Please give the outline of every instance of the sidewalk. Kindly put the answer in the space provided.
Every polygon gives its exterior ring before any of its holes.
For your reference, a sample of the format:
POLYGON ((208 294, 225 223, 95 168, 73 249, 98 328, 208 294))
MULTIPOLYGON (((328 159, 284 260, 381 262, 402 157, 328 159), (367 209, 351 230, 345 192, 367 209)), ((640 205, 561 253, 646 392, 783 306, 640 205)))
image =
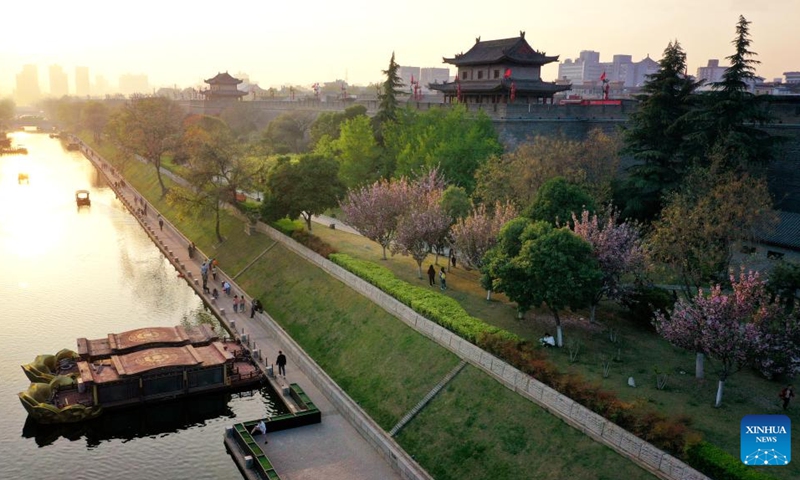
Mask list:
MULTIPOLYGON (((88 148, 84 148, 84 154, 106 177, 119 198, 147 230, 179 272, 187 271, 186 281, 223 322, 234 320, 238 331, 244 330, 265 358, 265 363, 273 365, 279 349, 287 353, 286 379, 278 380, 284 384, 298 383, 311 398, 322 413, 322 423, 268 434, 270 443, 265 452, 283 480, 314 480, 322 478, 334 480, 358 479, 369 480, 398 479, 402 478, 358 432, 297 366, 296 361, 264 324, 269 320, 265 314, 256 313, 254 318, 250 319, 250 303, 252 299, 248 297, 245 312, 232 313, 232 297, 244 291, 220 269, 215 280, 209 274, 208 287, 219 291, 221 297, 216 302, 208 295, 203 294, 199 266, 208 258, 198 250, 191 260, 188 253, 188 240, 164 218, 163 229, 159 227, 159 213, 128 184, 120 185, 123 177, 88 148), (227 280, 232 285, 231 296, 226 296, 222 290, 222 282, 227 280), (142 204, 137 202, 137 197, 147 205, 146 214, 140 211, 142 204)), ((220 448, 224 448, 222 442, 224 432, 220 431, 220 448)), ((232 460, 231 469, 237 468, 232 460)), ((242 421, 253 419, 236 419, 242 421)))

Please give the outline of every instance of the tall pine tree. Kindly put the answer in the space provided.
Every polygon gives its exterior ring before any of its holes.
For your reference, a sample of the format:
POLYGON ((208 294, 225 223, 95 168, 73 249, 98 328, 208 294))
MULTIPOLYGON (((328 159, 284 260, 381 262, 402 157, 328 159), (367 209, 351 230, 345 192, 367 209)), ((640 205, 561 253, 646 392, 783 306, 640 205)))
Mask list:
POLYGON ((625 191, 628 198, 623 199, 625 206, 625 216, 631 216, 643 220, 652 220, 661 209, 663 195, 674 190, 687 170, 688 162, 682 146, 684 138, 689 132, 690 125, 684 120, 696 101, 692 95, 701 84, 686 75, 686 55, 679 42, 669 42, 659 63, 659 71, 649 76, 643 88, 643 94, 637 97, 640 103, 637 111, 631 115, 630 124, 626 131, 624 152, 633 156, 638 162, 629 168, 625 191))
POLYGON ((749 28, 750 22, 740 15, 736 30, 736 36, 732 42, 736 51, 726 58, 730 61, 730 66, 725 71, 721 80, 711 84, 713 90, 703 96, 703 106, 692 121, 694 132, 688 139, 696 157, 704 164, 708 164, 712 154, 721 157, 729 168, 738 169, 750 169, 763 166, 771 160, 775 153, 774 148, 780 138, 772 136, 760 127, 773 121, 766 107, 769 96, 755 95, 749 90, 756 79, 755 68, 760 62, 754 58, 757 54, 750 50, 751 42, 749 28))
POLYGON ((386 76, 386 80, 383 82, 381 92, 378 97, 379 101, 379 108, 375 117, 376 125, 376 131, 380 131, 380 126, 387 122, 396 120, 397 116, 398 102, 398 96, 404 93, 403 89, 404 84, 398 73, 399 69, 399 65, 395 62, 395 55, 393 51, 388 69, 382 71, 386 76))

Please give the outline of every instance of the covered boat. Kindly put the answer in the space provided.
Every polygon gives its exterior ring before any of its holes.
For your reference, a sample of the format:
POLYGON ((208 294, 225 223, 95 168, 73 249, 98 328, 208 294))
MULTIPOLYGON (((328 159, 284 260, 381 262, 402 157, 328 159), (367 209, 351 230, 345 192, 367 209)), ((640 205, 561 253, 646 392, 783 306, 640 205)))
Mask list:
POLYGON ((263 373, 253 361, 248 350, 235 340, 219 338, 208 325, 195 327, 151 327, 115 334, 96 340, 78 339, 78 352, 63 350, 55 355, 40 355, 31 363, 22 367, 32 384, 27 391, 19 393, 20 401, 32 417, 41 423, 61 423, 85 420, 99 415, 102 410, 167 399, 210 391, 256 386, 264 380, 263 373))

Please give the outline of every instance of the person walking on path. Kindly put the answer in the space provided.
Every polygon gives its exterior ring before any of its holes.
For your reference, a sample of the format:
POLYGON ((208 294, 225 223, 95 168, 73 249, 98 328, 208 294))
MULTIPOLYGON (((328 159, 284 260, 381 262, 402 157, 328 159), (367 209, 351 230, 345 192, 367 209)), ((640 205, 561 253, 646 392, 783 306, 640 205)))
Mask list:
POLYGON ((234 295, 233 302, 233 312, 236 313, 238 312, 239 306, 239 299, 238 295, 234 295))
POLYGON ((436 283, 435 279, 436 275, 435 267, 431 264, 428 269, 427 272, 429 280, 429 285, 433 287, 436 283))
POLYGON ((191 242, 188 246, 188 254, 190 259, 193 259, 195 250, 196 248, 194 242, 191 242))
POLYGON ((445 290, 447 289, 446 282, 446 275, 445 268, 441 266, 441 270, 439 274, 440 280, 440 286, 441 290, 445 290))
POLYGON ((163 219, 160 213, 158 216, 158 221, 160 229, 160 231, 163 231, 164 220, 163 219))
POLYGON ((211 271, 213 280, 215 280, 216 282, 217 276, 217 268, 215 264, 213 263, 212 262, 211 271))
POLYGON ((793 385, 788 385, 782 389, 779 395, 782 401, 782 406, 784 410, 787 410, 791 399, 795 396, 794 392, 793 385))
POLYGON ((223 290, 227 296, 230 296, 231 292, 231 284, 228 282, 223 280, 222 287, 223 290))
POLYGON ((278 367, 278 373, 284 377, 286 376, 285 368, 286 362, 286 358, 284 354, 279 349, 279 353, 276 360, 276 363, 278 367))

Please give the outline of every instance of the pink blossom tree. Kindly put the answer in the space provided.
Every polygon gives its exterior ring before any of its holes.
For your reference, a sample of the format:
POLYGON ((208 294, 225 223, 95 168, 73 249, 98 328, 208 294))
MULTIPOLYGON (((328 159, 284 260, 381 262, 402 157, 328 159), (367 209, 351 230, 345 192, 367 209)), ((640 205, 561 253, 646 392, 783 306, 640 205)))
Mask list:
POLYGON ((387 259, 386 250, 394 241, 398 223, 408 207, 408 202, 411 197, 410 185, 407 179, 403 177, 392 181, 385 179, 377 181, 371 185, 363 187, 357 190, 351 190, 340 205, 350 225, 366 237, 380 244, 383 250, 383 260, 387 259))
MULTIPOLYGON (((458 220, 451 230, 452 240, 459 260, 468 267, 481 270, 485 254, 497 243, 497 237, 503 225, 517 216, 517 210, 511 202, 503 203, 496 201, 493 212, 487 211, 485 204, 478 204, 466 218, 458 220)), ((487 288, 487 300, 491 299, 491 288, 487 288)))
POLYGON ((619 212, 610 204, 606 209, 603 220, 596 215, 590 215, 589 210, 583 209, 580 219, 573 213, 571 227, 574 233, 591 244, 603 274, 602 286, 595 295, 590 304, 590 322, 595 323, 596 306, 604 299, 617 300, 622 298, 626 292, 621 279, 626 275, 634 275, 643 271, 645 264, 645 255, 638 226, 628 222, 619 222, 619 212))
POLYGON ((765 283, 756 271, 746 274, 742 272, 738 280, 732 274, 731 279, 733 293, 723 293, 719 285, 712 288, 707 297, 701 289, 691 303, 681 299, 675 306, 672 314, 668 316, 662 312, 655 313, 654 323, 659 334, 676 346, 707 355, 718 361, 718 385, 715 406, 720 407, 725 381, 732 375, 751 362, 765 350, 765 340, 760 326, 780 313, 775 303, 771 301, 765 287, 765 283))
POLYGON ((450 231, 451 219, 441 206, 441 199, 444 189, 445 183, 438 170, 434 169, 410 182, 408 201, 405 211, 398 219, 395 238, 391 246, 392 253, 398 253, 412 257, 418 265, 418 276, 422 279, 422 264, 433 246, 441 244, 450 231))

